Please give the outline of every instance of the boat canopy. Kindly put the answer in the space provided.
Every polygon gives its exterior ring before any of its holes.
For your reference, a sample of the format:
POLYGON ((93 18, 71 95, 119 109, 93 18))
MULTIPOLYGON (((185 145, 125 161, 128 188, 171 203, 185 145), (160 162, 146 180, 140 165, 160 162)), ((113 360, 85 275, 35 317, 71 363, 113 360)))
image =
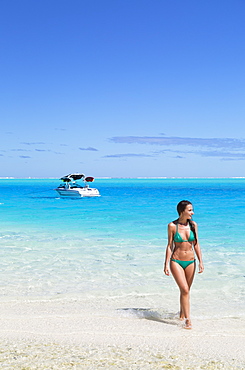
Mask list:
POLYGON ((80 174, 76 173, 77 174, 70 174, 65 176, 60 179, 65 182, 70 182, 71 180, 75 181, 77 180, 84 179, 85 177, 85 175, 84 174, 80 174))
POLYGON ((84 174, 75 173, 77 174, 70 174, 63 177, 60 179, 64 182, 68 182, 75 181, 82 179, 87 182, 92 182, 94 181, 94 177, 89 176, 87 177, 86 178, 84 174))

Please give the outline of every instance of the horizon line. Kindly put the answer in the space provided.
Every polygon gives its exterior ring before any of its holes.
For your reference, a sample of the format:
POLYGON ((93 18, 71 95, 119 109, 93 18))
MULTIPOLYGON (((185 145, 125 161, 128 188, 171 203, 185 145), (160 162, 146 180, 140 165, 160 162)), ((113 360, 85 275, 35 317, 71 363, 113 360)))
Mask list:
MULTIPOLYGON (((224 176, 216 177, 212 176, 202 177, 195 176, 183 177, 172 176, 166 177, 168 176, 157 176, 145 177, 141 176, 133 177, 116 177, 118 176, 112 177, 108 176, 102 177, 99 176, 94 179, 244 179, 245 177, 245 176, 232 176, 228 177, 224 176)), ((5 177, 0 177, 0 180, 9 179, 21 179, 25 180, 32 179, 41 179, 39 180, 45 179, 56 180, 60 180, 60 178, 54 177, 19 177, 7 176, 5 177)))

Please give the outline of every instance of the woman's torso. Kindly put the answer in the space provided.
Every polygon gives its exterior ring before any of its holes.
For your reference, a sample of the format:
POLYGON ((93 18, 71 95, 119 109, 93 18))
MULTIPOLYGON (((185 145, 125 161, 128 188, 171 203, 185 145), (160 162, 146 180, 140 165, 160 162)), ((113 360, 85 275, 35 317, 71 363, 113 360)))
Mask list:
POLYGON ((173 248, 172 258, 175 259, 179 260, 188 261, 194 259, 194 252, 192 247, 194 240, 195 242, 195 237, 193 232, 190 228, 190 225, 182 225, 178 223, 174 223, 175 229, 175 231, 173 236, 174 250, 173 248))

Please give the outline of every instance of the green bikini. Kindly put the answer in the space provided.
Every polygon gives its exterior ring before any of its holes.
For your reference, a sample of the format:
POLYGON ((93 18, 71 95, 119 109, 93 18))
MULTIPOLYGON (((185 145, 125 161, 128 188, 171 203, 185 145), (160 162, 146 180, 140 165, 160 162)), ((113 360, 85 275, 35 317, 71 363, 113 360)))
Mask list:
POLYGON ((173 261, 177 263, 184 269, 191 264, 195 262, 195 258, 194 260, 186 261, 179 260, 173 259, 171 257, 171 261, 173 261))
MULTIPOLYGON (((176 233, 174 235, 174 242, 180 243, 185 242, 191 242, 195 241, 195 236, 192 230, 190 230, 190 234, 188 240, 184 240, 180 234, 179 235, 178 228, 178 222, 176 225, 176 233)), ((173 261, 177 263, 184 269, 191 264, 195 262, 195 259, 193 260, 186 261, 178 260, 171 258, 171 261, 173 261)))

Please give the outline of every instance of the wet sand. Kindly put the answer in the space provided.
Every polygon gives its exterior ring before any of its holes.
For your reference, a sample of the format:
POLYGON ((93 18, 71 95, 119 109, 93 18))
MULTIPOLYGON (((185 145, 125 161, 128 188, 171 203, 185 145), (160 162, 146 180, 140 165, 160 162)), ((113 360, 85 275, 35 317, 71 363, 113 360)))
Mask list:
POLYGON ((89 307, 79 300, 62 300, 2 302, 0 306, 0 367, 14 369, 128 369, 245 369, 245 322, 238 318, 208 319, 193 319, 193 330, 186 330, 182 328, 182 323, 174 317, 163 318, 151 309, 130 309, 106 307, 96 307, 96 301, 89 307))

